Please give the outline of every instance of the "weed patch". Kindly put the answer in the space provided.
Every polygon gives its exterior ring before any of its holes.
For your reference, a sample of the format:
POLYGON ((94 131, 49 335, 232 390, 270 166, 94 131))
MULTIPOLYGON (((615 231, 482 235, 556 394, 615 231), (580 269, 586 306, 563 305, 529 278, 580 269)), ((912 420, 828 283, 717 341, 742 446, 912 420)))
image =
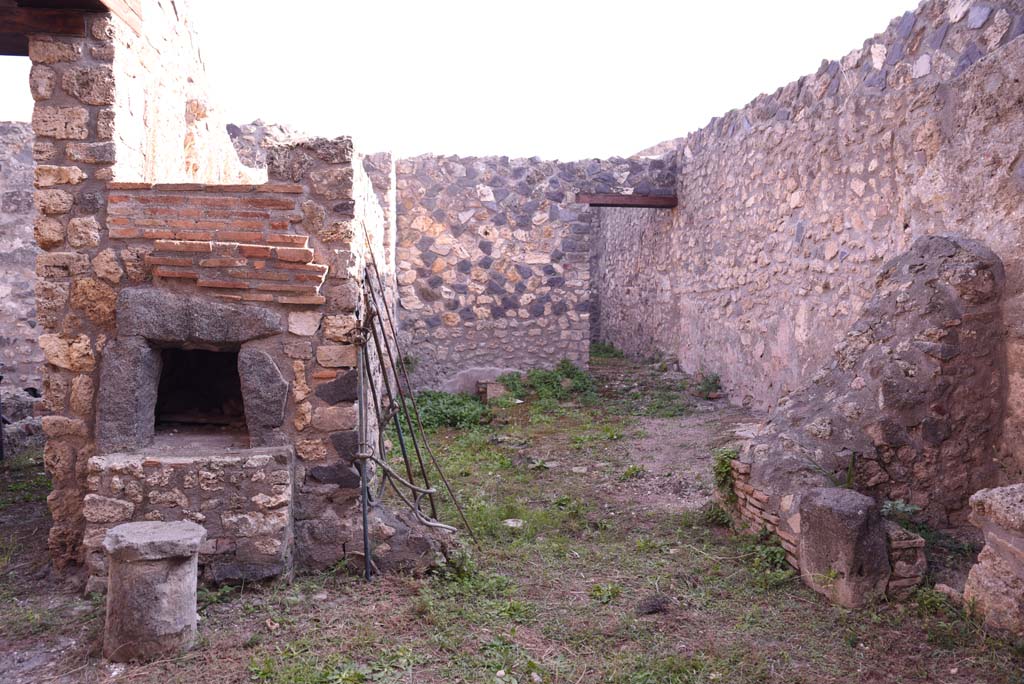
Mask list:
POLYGON ((624 353, 613 345, 609 343, 599 342, 592 342, 590 346, 590 354, 591 358, 600 359, 620 359, 625 357, 624 353))
POLYGON ((702 370, 699 375, 698 382, 694 389, 695 394, 704 398, 708 398, 713 394, 720 393, 722 388, 720 376, 718 373, 714 373, 702 370))
POLYGON ((427 430, 435 430, 442 427, 463 428, 470 428, 490 421, 492 417, 490 410, 475 397, 468 394, 454 394, 438 391, 426 390, 417 394, 417 402, 423 427, 427 430))
POLYGON ((738 450, 734 448, 720 448, 713 453, 713 477, 716 488, 725 501, 731 504, 736 504, 737 496, 734 489, 735 480, 732 466, 732 462, 738 458, 739 454, 738 450))

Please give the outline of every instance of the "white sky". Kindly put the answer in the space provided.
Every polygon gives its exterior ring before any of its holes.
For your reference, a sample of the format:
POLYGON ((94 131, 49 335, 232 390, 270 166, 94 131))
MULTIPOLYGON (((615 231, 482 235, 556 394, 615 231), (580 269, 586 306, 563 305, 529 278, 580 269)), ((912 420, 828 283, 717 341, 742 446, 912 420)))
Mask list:
MULTIPOLYGON (((517 0, 510 2, 447 0, 290 0, 192 0, 191 11, 211 83, 211 102, 229 122, 243 123, 258 118, 319 135, 352 134, 363 151, 390 149, 402 156, 428 152, 470 155, 499 154, 568 159, 629 154, 704 126, 712 118, 816 70, 823 58, 838 59, 886 28, 891 19, 916 6, 918 0, 862 0, 840 3, 829 0, 737 0, 718 2, 631 0, 517 0)), ((0 58, 0 120, 27 120, 31 114, 27 58, 0 58)))

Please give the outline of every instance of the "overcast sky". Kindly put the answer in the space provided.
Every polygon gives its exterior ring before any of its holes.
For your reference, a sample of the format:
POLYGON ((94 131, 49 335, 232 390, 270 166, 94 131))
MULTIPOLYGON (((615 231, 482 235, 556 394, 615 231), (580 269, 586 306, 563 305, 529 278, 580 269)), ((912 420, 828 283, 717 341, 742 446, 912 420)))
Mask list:
MULTIPOLYGON (((352 134, 363 151, 390 149, 403 156, 421 153, 498 154, 568 159, 625 155, 704 126, 712 118, 816 70, 822 59, 838 59, 886 28, 891 19, 916 6, 917 0, 860 0, 851 4, 817 0, 734 0, 730 2, 562 0, 471 1, 453 0, 369 0, 349 1, 192 0, 192 13, 212 87, 211 103, 228 121, 246 122, 259 118, 319 135, 352 134)), ((0 58, 0 120, 27 120, 31 113, 27 58, 0 58)))

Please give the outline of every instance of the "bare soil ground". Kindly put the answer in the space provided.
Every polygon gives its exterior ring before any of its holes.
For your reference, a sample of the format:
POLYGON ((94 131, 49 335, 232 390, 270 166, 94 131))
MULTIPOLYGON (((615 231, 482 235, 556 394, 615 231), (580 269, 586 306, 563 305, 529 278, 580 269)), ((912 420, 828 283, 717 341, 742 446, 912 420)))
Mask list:
POLYGON ((183 657, 145 665, 109 665, 98 657, 103 601, 83 598, 46 570, 44 483, 37 458, 0 467, 0 682, 280 682, 342 684, 351 682, 432 683, 607 683, 618 684, 856 682, 1020 683, 1024 674, 1024 644, 988 633, 934 591, 924 589, 911 601, 850 612, 826 603, 778 564, 777 547, 732 532, 722 511, 711 504, 713 451, 734 444, 759 418, 720 400, 694 397, 692 380, 682 375, 617 359, 596 359, 593 368, 600 396, 560 402, 536 399, 496 408, 493 422, 473 429, 440 431, 433 440, 482 543, 457 557, 448 571, 429 578, 382 577, 367 584, 342 571, 302 577, 289 584, 204 589, 200 595, 200 644, 183 657))

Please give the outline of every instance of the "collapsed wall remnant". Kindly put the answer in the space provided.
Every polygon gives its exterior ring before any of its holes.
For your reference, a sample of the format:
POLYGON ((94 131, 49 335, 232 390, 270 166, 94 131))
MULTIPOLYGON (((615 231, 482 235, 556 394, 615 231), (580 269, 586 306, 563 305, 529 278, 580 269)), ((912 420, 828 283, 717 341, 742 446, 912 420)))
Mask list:
MULTIPOLYGON (((755 523, 764 522, 780 535, 803 571, 808 565, 809 534, 827 547, 836 545, 837 526, 825 531, 812 529, 818 516, 808 519, 806 498, 814 488, 850 487, 879 499, 903 500, 921 508, 922 517, 941 525, 963 522, 970 493, 997 480, 998 468, 992 452, 999 438, 1005 398, 1004 338, 1000 305, 1004 284, 1003 266, 997 256, 977 242, 954 238, 932 237, 918 239, 909 251, 887 263, 877 280, 877 290, 831 360, 805 387, 787 396, 762 430, 747 447, 738 466, 745 476, 736 483, 743 516, 755 523)), ((860 578, 850 590, 869 594, 886 581, 890 569, 883 556, 867 549, 883 549, 886 531, 877 523, 871 533, 874 540, 860 545, 864 533, 855 525, 848 526, 849 548, 862 550, 850 567, 879 568, 872 578, 860 578)), ((865 507, 867 517, 877 516, 877 508, 865 507)), ((857 605, 858 599, 847 596, 843 605, 857 605)))
POLYGON ((880 499, 901 500, 920 507, 923 518, 940 525, 966 522, 968 497, 975 491, 998 481, 998 465, 993 456, 999 438, 1005 402, 1004 333, 1000 303, 1005 281, 1001 260, 980 243, 956 238, 930 237, 918 239, 907 253, 887 263, 878 278, 876 292, 836 350, 832 361, 819 370, 808 385, 783 398, 764 430, 750 445, 751 480, 770 492, 792 492, 797 483, 814 481, 850 486, 880 499))

